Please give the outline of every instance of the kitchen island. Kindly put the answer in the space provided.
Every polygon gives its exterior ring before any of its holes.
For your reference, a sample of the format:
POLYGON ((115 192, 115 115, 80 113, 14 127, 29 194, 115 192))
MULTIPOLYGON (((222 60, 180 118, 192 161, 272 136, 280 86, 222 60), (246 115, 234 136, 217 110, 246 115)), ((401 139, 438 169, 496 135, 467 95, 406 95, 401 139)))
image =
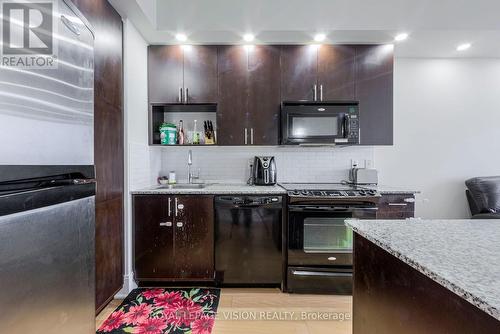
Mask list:
POLYGON ((353 303, 353 334, 375 333, 427 333, 500 333, 500 220, 432 220, 409 219, 405 220, 347 220, 346 224, 354 230, 354 280, 353 303))

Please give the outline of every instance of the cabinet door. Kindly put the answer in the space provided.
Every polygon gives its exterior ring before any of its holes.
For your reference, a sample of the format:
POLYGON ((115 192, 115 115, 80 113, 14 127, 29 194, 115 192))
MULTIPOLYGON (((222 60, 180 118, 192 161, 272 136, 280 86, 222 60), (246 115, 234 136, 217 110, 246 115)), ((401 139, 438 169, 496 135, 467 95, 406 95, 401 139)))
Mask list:
POLYGON ((360 134, 361 144, 366 145, 393 145, 393 47, 390 45, 361 45, 356 47, 356 99, 359 100, 360 120, 360 134))
POLYGON ((168 215, 168 202, 170 197, 162 195, 134 195, 133 198, 134 266, 135 278, 138 280, 155 280, 162 279, 166 277, 172 277, 175 273, 173 266, 173 217, 168 215))
POLYGON ((248 142, 249 138, 248 129, 248 74, 247 68, 248 64, 247 51, 243 46, 222 46, 218 48, 218 81, 219 91, 217 117, 217 140, 219 145, 243 145, 248 142), (245 129, 247 129, 247 136, 245 136, 245 129))
POLYGON ((399 194, 391 195, 387 194, 382 196, 379 201, 377 215, 377 219, 403 219, 410 218, 414 217, 415 209, 414 202, 415 196, 411 193, 407 194, 399 194))
POLYGON ((290 45, 281 47, 281 100, 314 100, 313 86, 317 84, 318 60, 318 47, 314 45, 299 45, 293 46, 290 45))
POLYGON ((279 47, 259 45, 248 50, 248 67, 249 77, 248 81, 249 107, 250 144, 261 145, 277 145, 279 136, 280 93, 280 52, 279 47))
POLYGON ((152 45, 148 47, 148 91, 150 103, 179 103, 179 91, 183 86, 183 52, 181 46, 176 45, 166 46, 152 45))
POLYGON ((355 100, 355 47, 347 45, 322 45, 319 47, 318 66, 318 94, 323 101, 332 100, 355 100))
POLYGON ((214 271, 214 225, 213 196, 175 196, 177 208, 175 215, 175 267, 178 279, 213 279, 214 271))
POLYGON ((187 46, 183 49, 184 61, 184 91, 186 95, 186 103, 213 103, 217 102, 217 46, 203 46, 187 46))

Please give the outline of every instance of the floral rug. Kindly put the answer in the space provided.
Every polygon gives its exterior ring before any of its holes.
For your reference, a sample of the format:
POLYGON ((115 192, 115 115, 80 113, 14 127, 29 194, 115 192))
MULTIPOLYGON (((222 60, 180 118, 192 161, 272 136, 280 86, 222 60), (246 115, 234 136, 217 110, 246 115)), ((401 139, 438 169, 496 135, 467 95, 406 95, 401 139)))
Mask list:
POLYGON ((132 291, 122 303, 104 322, 96 333, 101 334, 107 333, 112 334, 132 333, 141 334, 163 334, 167 333, 180 334, 210 334, 213 328, 220 295, 220 289, 200 288, 174 289, 168 288, 139 288, 132 291))

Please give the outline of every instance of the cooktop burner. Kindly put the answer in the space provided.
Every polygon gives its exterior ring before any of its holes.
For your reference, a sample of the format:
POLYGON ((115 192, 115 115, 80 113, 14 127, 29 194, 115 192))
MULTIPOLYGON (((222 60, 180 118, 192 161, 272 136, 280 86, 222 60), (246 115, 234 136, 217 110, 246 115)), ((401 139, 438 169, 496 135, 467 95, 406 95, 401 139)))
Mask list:
POLYGON ((379 197, 380 195, 377 190, 371 188, 339 183, 322 184, 316 183, 305 184, 303 183, 284 183, 280 184, 287 192, 290 197, 301 197, 324 198, 369 197, 379 197))

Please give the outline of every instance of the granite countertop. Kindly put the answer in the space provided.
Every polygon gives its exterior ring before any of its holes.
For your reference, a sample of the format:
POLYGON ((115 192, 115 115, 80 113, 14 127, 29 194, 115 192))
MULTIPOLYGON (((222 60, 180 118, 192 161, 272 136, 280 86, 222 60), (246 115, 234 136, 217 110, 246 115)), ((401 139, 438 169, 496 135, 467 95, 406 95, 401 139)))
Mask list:
POLYGON ((208 194, 240 194, 253 195, 268 194, 285 195, 286 191, 278 185, 270 186, 252 186, 245 184, 208 183, 204 188, 179 189, 173 188, 171 189, 166 186, 160 186, 158 185, 139 190, 131 191, 131 194, 208 194))
POLYGON ((358 220, 352 219, 345 221, 355 232, 374 243, 391 254, 500 321, 500 220, 428 220, 418 219, 396 220, 358 220))

